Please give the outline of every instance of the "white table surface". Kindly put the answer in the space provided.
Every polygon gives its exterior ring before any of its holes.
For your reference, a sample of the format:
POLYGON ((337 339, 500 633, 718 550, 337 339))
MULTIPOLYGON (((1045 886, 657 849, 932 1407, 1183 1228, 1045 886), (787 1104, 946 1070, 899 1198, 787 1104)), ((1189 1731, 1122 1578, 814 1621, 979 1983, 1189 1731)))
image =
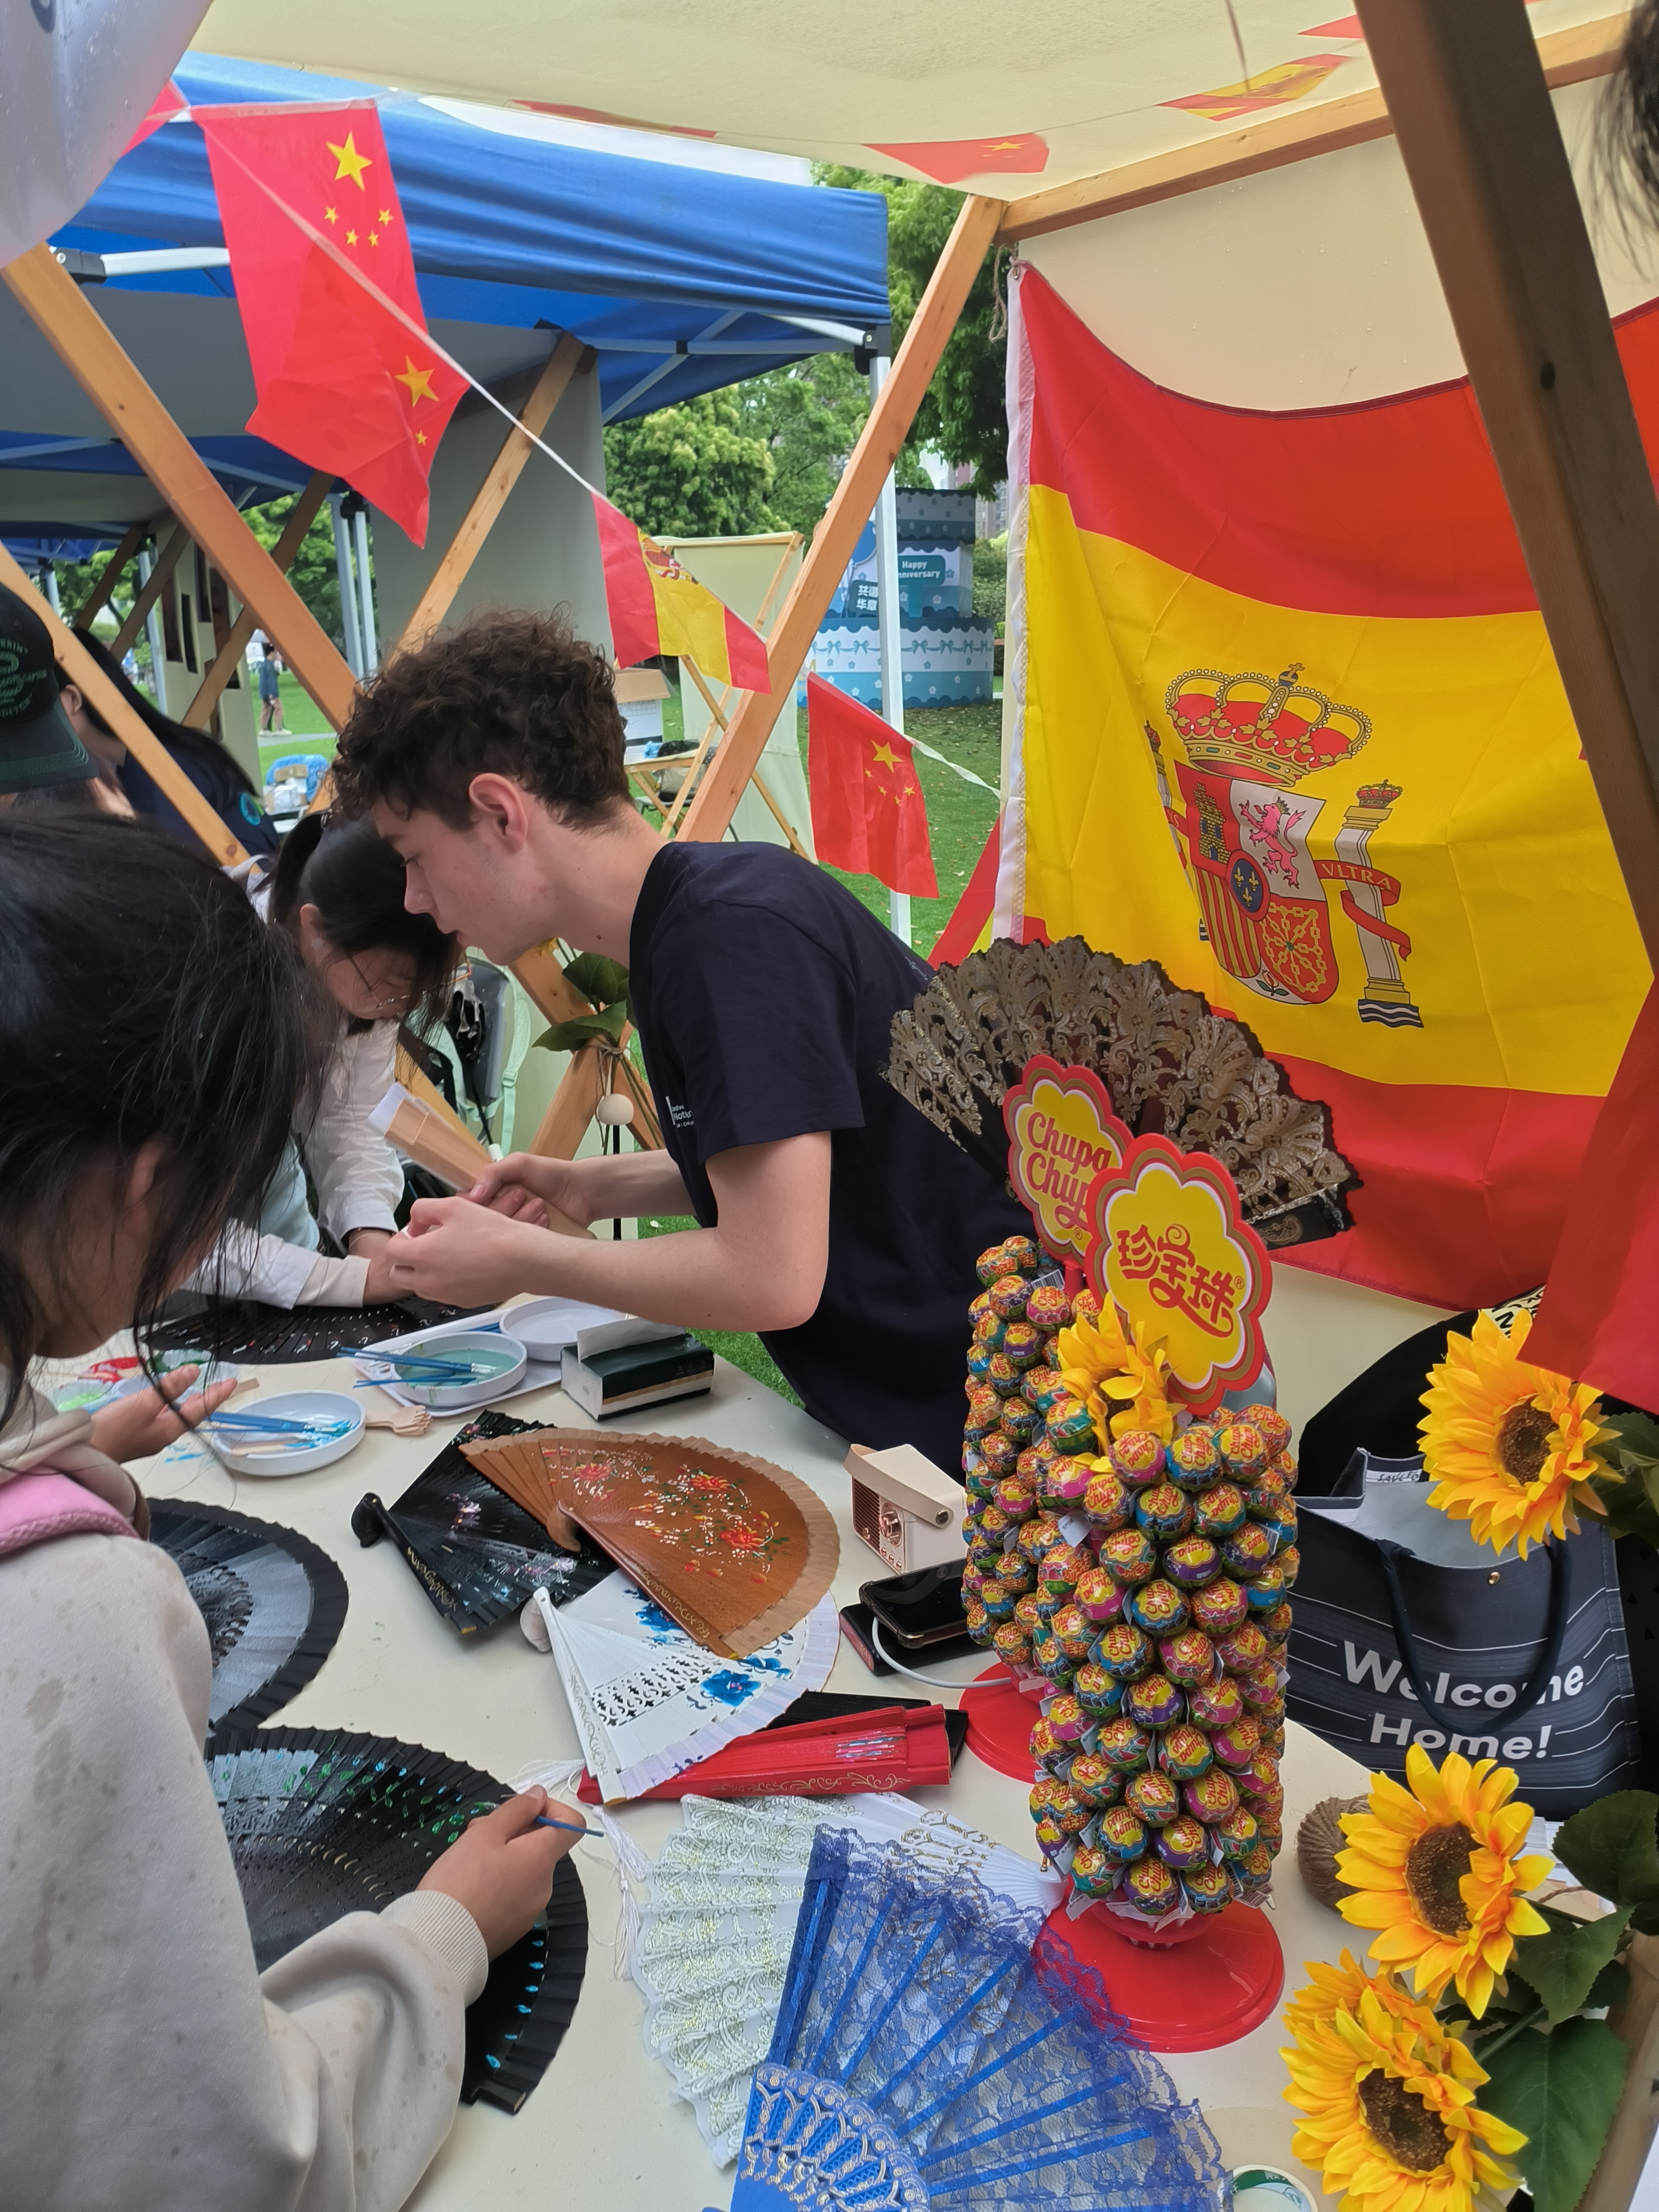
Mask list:
MULTIPOLYGON (((436 1614, 391 1541, 362 1549, 349 1528, 352 1506, 370 1489, 391 1504, 460 1424, 451 1417, 414 1441, 374 1431, 348 1458, 313 1474, 263 1480, 234 1477, 198 1448, 178 1446, 138 1471, 150 1494, 228 1506, 298 1528, 337 1559, 349 1586, 349 1607, 339 1643, 313 1681, 272 1719, 272 1725, 351 1728, 424 1744, 507 1779, 532 1763, 580 1755, 553 1662, 532 1650, 513 1621, 463 1639, 436 1614)), ((729 2203, 732 2170, 717 2171, 666 2073, 643 2047, 640 1992, 613 1972, 619 1895, 607 1845, 590 1841, 575 1849, 590 1912, 591 1958, 576 2017, 544 2079, 516 2116, 482 2104, 465 2108, 410 2203, 421 2212, 581 2203, 617 2212, 689 2212, 729 2203)), ((842 1604, 885 1569, 851 1532, 842 1441, 722 1360, 710 1395, 649 1410, 635 1426, 697 1436, 775 1461, 811 1485, 835 1514, 843 1551, 834 1595, 842 1604)), ((1282 1270, 1275 1299, 1280 1373, 1304 1345, 1293 1416, 1299 1420, 1390 1343, 1423 1324, 1427 1310, 1282 1270)), ((1283 2101, 1282 2030, 1277 2012, 1250 2035, 1221 2050, 1164 2058, 1181 2094, 1200 2100, 1231 2165, 1269 2160, 1316 2183, 1290 2155, 1293 2115, 1283 2101)), ((1335 1959, 1352 1931, 1303 1888, 1291 1848, 1298 1820, 1321 1797, 1363 1792, 1364 1770, 1292 1723, 1284 1759, 1286 1845, 1276 1871, 1273 1913, 1293 1991, 1304 1959, 1335 1959)), ((1024 1787, 963 1752, 951 1784, 915 1793, 1035 1861, 1024 1787)), ((356 1370, 338 1360, 258 1370, 263 1395, 291 1388, 349 1388, 356 1370)), ((503 1409, 526 1421, 597 1427, 561 1390, 517 1398, 503 1409)), ((857 1693, 927 1694, 898 1676, 877 1684, 843 1641, 829 1688, 857 1693)), ((653 1858, 679 1818, 677 1807, 643 1803, 620 1814, 644 1851, 653 1858)), ((936 1670, 967 1683, 985 1664, 978 1656, 936 1670)))

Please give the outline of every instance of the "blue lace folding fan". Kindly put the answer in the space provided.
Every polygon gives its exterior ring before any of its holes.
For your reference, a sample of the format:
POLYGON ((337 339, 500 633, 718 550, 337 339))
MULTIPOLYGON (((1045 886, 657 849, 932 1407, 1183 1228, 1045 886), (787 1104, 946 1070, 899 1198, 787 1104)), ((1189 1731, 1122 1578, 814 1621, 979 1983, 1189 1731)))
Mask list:
POLYGON ((1040 1915, 1022 1916, 960 1875, 942 1881, 893 1849, 871 1850, 851 1832, 821 1829, 815 1841, 782 2003, 768 2057, 755 2074, 731 2212, 1218 2212, 1229 2192, 1218 2148, 1196 2107, 1178 2103, 1168 2075, 1112 2014, 1098 1978, 1043 1930, 1040 1915))

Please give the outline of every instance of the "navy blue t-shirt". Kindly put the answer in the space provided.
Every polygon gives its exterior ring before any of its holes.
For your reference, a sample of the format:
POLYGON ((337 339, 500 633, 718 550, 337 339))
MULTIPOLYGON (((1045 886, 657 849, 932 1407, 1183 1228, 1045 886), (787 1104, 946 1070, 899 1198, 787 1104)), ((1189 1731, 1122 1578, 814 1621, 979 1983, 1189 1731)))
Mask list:
POLYGON ((697 843, 668 843, 648 868, 632 923, 629 969, 633 1007, 666 1147, 680 1170, 699 1224, 713 1226, 718 1213, 704 1163, 726 1150, 826 1130, 832 1134, 828 1271, 818 1309, 800 1328, 764 1334, 763 1340, 811 1413, 848 1439, 879 1449, 909 1441, 945 1469, 959 1473, 969 1304, 979 1288, 974 1265, 980 1250, 1031 1225, 1010 1194, 884 1081, 893 1016, 927 988, 933 971, 830 877, 781 847, 697 843))

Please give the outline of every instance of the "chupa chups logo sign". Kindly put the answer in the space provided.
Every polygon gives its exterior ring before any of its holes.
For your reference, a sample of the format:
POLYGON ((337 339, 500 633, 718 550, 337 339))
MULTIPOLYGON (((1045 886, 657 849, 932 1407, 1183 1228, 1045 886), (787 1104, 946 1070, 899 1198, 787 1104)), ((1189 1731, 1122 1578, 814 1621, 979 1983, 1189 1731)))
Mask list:
POLYGON ((1010 1146, 1010 1175, 1014 1187, 1034 1217, 1043 1247, 1054 1255, 1085 1260, 1087 1238, 1086 1195, 1096 1176, 1119 1164, 1132 1139, 1127 1127, 1115 1115, 1107 1087, 1091 1069, 1064 1066, 1042 1054, 1025 1063, 1020 1085, 1006 1093, 1002 1109, 1010 1146))
POLYGON ((1212 1410, 1226 1391, 1253 1382, 1264 1364, 1265 1350, 1258 1318, 1271 1289, 1270 1262, 1261 1239, 1242 1218, 1236 1184, 1224 1165, 1206 1154, 1183 1152, 1162 1134, 1129 1139, 1121 1162, 1096 1176, 1086 1194, 1088 1279, 1103 1304, 1110 1299, 1151 1342, 1161 1341, 1183 1400, 1198 1413, 1212 1410))

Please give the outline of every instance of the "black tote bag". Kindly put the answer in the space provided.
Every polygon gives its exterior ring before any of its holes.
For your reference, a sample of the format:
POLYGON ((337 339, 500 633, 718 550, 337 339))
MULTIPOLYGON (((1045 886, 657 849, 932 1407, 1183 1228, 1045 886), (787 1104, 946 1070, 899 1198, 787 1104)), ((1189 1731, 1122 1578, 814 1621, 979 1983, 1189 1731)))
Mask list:
POLYGON ((1612 1540, 1599 1528, 1487 1565, 1446 1566, 1417 1556, 1400 1543, 1365 1534, 1339 1507, 1299 1496, 1298 1541, 1303 1563, 1293 1595, 1288 1714, 1368 1767, 1403 1779, 1407 1745, 1417 1741, 1437 1763, 1449 1751, 1516 1767, 1521 1797, 1543 1816, 1558 1820, 1607 1792, 1639 1784, 1642 1755, 1612 1540))

